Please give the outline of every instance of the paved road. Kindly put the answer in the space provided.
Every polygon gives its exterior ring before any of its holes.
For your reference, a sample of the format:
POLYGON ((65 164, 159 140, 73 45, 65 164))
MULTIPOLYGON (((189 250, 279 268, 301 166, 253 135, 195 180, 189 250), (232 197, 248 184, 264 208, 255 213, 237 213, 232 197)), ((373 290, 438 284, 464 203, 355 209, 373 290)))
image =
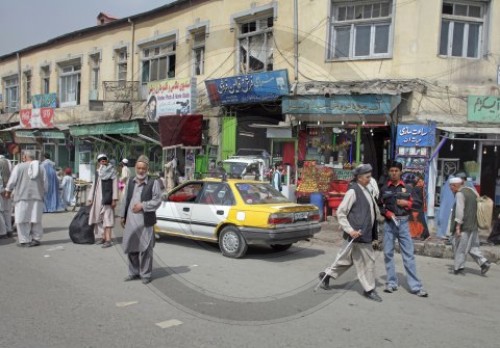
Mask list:
MULTIPOLYGON (((336 245, 315 241, 300 243, 286 252, 277 253, 266 248, 252 248, 243 260, 223 258, 215 245, 165 237, 156 244, 154 281, 147 286, 137 282, 122 282, 126 272, 126 261, 119 245, 106 249, 91 245, 73 245, 69 239, 67 229, 73 213, 44 215, 45 235, 43 244, 35 248, 22 249, 15 246, 14 240, 0 242, 1 265, 0 272, 0 347, 298 347, 466 347, 498 347, 498 337, 500 270, 495 264, 486 277, 480 276, 477 267, 470 263, 466 276, 450 275, 451 260, 417 257, 419 272, 430 295, 427 299, 418 298, 403 289, 393 294, 380 293, 385 302, 375 303, 363 298, 354 272, 350 271, 337 281, 333 290, 313 292, 318 271, 332 261, 338 249, 336 245)), ((377 253, 378 282, 381 287, 384 281, 383 258, 377 253)), ((402 265, 398 256, 397 266, 402 279, 402 265)), ((116 229, 118 240, 122 230, 116 229)))

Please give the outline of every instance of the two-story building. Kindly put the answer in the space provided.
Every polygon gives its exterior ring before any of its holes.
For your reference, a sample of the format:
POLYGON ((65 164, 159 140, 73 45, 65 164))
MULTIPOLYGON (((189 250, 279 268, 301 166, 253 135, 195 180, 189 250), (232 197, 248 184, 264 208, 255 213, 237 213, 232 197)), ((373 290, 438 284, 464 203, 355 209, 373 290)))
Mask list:
POLYGON ((500 42, 493 37, 499 26, 500 8, 496 0, 395 0, 355 1, 323 0, 235 1, 179 0, 154 10, 120 19, 101 13, 96 26, 65 34, 48 41, 0 57, 2 139, 6 150, 14 153, 21 148, 50 151, 61 166, 72 165, 77 171, 90 173, 96 152, 109 152, 113 158, 134 158, 140 153, 149 154, 157 171, 172 154, 162 143, 159 115, 184 114, 203 114, 202 153, 190 149, 175 152, 184 167, 193 167, 193 158, 226 157, 240 148, 262 148, 281 160, 291 163, 309 159, 373 163, 380 175, 386 158, 399 157, 407 167, 428 170, 429 190, 441 185, 448 174, 464 169, 473 176, 485 194, 494 195, 498 166, 496 153, 499 116, 498 98, 500 42), (422 145, 422 133, 431 132, 433 140, 422 145), (179 86, 185 86, 181 94, 175 92, 179 86))

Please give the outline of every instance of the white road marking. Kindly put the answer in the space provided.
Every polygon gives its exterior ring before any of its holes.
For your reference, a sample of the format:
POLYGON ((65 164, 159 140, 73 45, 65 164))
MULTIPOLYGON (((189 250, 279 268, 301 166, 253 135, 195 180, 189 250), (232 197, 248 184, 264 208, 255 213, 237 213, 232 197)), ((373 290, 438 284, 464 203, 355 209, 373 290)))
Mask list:
POLYGON ((135 304, 139 303, 137 302, 139 301, 131 301, 127 302, 117 302, 116 305, 118 307, 124 307, 129 306, 135 304))
POLYGON ((195 264, 188 267, 191 267, 189 268, 193 267, 197 267, 199 266, 195 264))
POLYGON ((47 254, 44 255, 45 258, 49 258, 51 256, 47 254))
POLYGON ((46 251, 51 251, 64 250, 64 247, 62 246, 57 246, 55 247, 51 247, 53 248, 46 249, 46 251))
POLYGON ((163 329, 171 327, 176 326, 183 324, 183 322, 175 319, 171 319, 173 320, 169 320, 161 322, 154 324, 156 325, 163 329))

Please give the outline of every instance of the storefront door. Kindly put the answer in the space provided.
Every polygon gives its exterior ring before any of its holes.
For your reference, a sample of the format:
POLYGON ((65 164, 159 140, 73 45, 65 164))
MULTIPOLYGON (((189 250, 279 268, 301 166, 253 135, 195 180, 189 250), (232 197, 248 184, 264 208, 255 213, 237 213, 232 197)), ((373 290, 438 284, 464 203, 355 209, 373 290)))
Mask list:
POLYGON ((495 151, 495 145, 483 145, 483 149, 481 167, 480 195, 486 195, 494 200, 495 198, 496 181, 500 178, 499 167, 500 163, 499 156, 500 152, 495 151))

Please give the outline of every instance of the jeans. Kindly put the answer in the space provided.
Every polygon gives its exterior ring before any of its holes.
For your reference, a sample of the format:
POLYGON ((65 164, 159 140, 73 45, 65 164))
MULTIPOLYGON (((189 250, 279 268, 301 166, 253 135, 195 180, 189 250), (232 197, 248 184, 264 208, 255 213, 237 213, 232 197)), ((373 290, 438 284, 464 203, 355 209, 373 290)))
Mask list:
POLYGON ((387 276, 386 284, 389 286, 394 287, 398 286, 398 281, 395 269, 394 259, 395 241, 399 241, 401 255, 402 255, 404 267, 407 275, 407 281, 411 292, 418 292, 423 287, 417 276, 413 242, 410 236, 408 221, 407 219, 398 219, 400 224, 399 227, 392 221, 386 221, 384 225, 384 237, 383 241, 384 253, 384 258, 387 276))

